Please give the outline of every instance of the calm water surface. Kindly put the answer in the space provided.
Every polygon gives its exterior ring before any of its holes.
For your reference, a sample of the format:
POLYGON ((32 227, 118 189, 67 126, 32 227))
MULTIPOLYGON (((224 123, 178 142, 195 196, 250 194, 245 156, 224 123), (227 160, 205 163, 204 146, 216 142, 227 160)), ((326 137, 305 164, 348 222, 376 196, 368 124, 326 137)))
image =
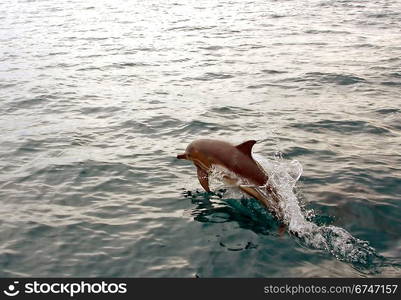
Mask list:
POLYGON ((87 276, 174 277, 401 276, 401 45, 401 2, 396 0, 348 1, 327 0, 181 1, 19 1, 3 0, 0 7, 0 276, 87 276), (278 234, 279 223, 253 200, 221 185, 216 178, 212 185, 215 195, 202 193, 192 164, 174 159, 191 141, 200 137, 219 138, 235 143, 257 138, 253 154, 262 162, 280 192, 287 211, 286 221, 292 233, 278 234))

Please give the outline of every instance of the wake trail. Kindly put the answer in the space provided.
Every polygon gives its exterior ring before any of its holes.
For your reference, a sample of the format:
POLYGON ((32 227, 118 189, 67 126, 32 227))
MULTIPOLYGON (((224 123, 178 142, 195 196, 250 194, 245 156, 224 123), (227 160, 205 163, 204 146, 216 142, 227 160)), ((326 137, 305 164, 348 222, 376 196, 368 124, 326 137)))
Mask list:
POLYGON ((280 199, 281 208, 284 214, 284 224, 288 226, 288 231, 299 239, 302 245, 309 248, 326 251, 342 261, 350 263, 357 267, 369 268, 381 262, 383 258, 377 254, 376 250, 370 246, 368 241, 361 240, 353 236, 343 228, 331 225, 327 225, 320 226, 307 220, 301 207, 294 191, 294 187, 301 176, 303 171, 301 164, 296 160, 289 162, 281 158, 273 160, 268 160, 258 155, 254 155, 254 159, 262 166, 269 176, 267 184, 275 187, 280 199))

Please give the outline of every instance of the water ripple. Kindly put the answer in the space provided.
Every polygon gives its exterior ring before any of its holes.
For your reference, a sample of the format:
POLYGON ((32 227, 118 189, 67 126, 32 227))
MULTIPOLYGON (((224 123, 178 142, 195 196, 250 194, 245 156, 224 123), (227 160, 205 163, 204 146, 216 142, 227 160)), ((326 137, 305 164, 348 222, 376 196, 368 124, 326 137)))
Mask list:
POLYGON ((318 133, 322 133, 326 131, 332 131, 337 132, 348 135, 358 133, 366 133, 379 135, 382 134, 391 134, 391 131, 383 127, 376 126, 365 121, 360 121, 338 120, 323 120, 312 123, 308 123, 296 124, 292 125, 292 127, 318 133))
MULTIPOLYGON (((17 1, 0 1, 0 62, 0 214, 0 277, 32 276, 191 277, 376 276, 401 276, 400 227, 401 130, 399 96, 401 47, 396 43, 401 25, 400 2, 395 0, 359 1, 272 1, 135 1, 129 5, 122 0, 87 3, 65 1, 17 1), (175 158, 193 140, 200 137, 217 138, 237 143, 249 139, 258 139, 254 151, 270 161, 282 160, 291 178, 299 177, 299 163, 305 171, 299 182, 286 185, 291 207, 302 222, 280 237, 280 224, 255 201, 216 183, 213 195, 202 193, 193 166, 175 158), (300 160, 293 166, 282 157, 300 160)), ((286 173, 279 172, 272 179, 285 183, 286 173)))

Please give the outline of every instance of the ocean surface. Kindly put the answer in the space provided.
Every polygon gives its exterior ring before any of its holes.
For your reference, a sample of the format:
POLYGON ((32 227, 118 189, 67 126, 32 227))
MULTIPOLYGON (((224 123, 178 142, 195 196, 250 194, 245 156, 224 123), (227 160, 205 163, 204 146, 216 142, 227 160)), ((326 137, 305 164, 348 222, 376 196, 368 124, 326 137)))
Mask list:
POLYGON ((214 277, 401 277, 401 2, 397 0, 348 1, 342 0, 272 0, 78 1, 56 0, 48 1, 2 0, 0 8, 0 276, 214 277), (212 178, 212 194, 204 193, 197 179, 195 167, 189 162, 175 159, 189 143, 198 138, 214 138, 236 143, 256 138, 253 155, 263 166, 279 192, 285 211, 286 231, 280 235, 280 223, 256 201, 221 183, 217 175, 212 178))

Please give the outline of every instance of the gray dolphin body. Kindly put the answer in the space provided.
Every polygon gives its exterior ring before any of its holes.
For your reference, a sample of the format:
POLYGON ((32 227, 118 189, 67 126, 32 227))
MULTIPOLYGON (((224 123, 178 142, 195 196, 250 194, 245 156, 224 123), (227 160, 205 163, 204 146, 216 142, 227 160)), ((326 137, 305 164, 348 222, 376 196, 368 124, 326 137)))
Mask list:
POLYGON ((261 166, 252 158, 252 148, 256 141, 254 140, 249 140, 236 146, 224 141, 208 139, 199 139, 189 144, 184 153, 176 156, 179 159, 184 159, 192 161, 196 165, 198 178, 201 185, 207 192, 210 192, 208 176, 215 166, 219 166, 233 173, 242 179, 245 180, 246 184, 238 183, 239 181, 228 173, 223 175, 223 180, 230 185, 234 185, 247 194, 259 200, 261 204, 274 214, 281 220, 283 215, 278 196, 274 188, 268 184, 268 176, 261 166))

